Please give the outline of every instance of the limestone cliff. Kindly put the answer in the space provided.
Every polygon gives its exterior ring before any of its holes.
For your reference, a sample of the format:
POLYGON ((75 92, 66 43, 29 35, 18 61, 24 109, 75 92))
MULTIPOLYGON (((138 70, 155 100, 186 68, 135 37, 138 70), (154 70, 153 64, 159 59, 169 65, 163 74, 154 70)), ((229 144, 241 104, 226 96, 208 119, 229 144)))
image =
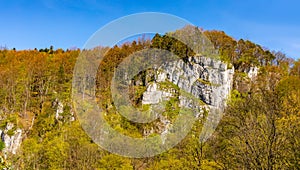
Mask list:
MULTIPOLYGON (((226 105, 226 101, 228 98, 232 88, 234 71, 234 67, 228 68, 227 64, 211 58, 199 56, 195 56, 193 57, 189 57, 187 61, 180 60, 172 62, 169 62, 160 66, 155 77, 155 82, 147 84, 147 91, 143 95, 143 104, 155 104, 161 101, 168 100, 168 98, 172 96, 172 93, 167 90, 169 89, 162 89, 158 87, 161 82, 168 81, 176 85, 185 93, 191 94, 194 97, 204 102, 204 104, 202 105, 197 104, 190 99, 181 94, 179 98, 180 107, 186 107, 196 110, 196 117, 202 117, 205 110, 211 110, 211 114, 207 117, 208 121, 215 121, 214 126, 218 123, 221 115, 213 115, 213 113, 221 113, 226 105)), ((168 125, 164 125, 162 131, 166 132, 168 125)), ((162 116, 161 120, 165 120, 166 118, 162 116)))
POLYGON ((23 135, 23 130, 19 128, 15 128, 15 125, 12 123, 7 123, 7 124, 4 130, 1 130, 0 128, 0 133, 1 139, 4 143, 5 145, 5 149, 4 147, 3 153, 5 154, 5 158, 8 153, 16 154, 17 151, 21 144, 23 135))

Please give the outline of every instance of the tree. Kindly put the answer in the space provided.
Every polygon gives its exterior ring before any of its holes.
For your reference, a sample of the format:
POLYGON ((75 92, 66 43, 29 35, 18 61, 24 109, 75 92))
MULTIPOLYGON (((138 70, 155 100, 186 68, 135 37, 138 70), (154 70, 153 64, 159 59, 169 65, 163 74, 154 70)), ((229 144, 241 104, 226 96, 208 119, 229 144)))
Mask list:
POLYGON ((299 78, 293 77, 287 77, 283 74, 282 77, 278 77, 278 73, 267 72, 258 79, 258 83, 253 85, 252 91, 248 94, 243 96, 239 94, 237 99, 231 101, 226 113, 219 126, 215 138, 211 140, 211 145, 215 151, 213 155, 216 161, 222 164, 223 168, 244 169, 293 169, 299 167, 298 161, 299 157, 298 147, 299 135, 294 133, 300 126, 295 124, 299 119, 299 99, 296 99, 299 94, 300 84, 299 78))
POLYGON ((222 60, 229 63, 235 63, 237 59, 236 60, 235 50, 237 43, 233 38, 225 34, 225 32, 221 31, 214 30, 210 31, 205 31, 204 33, 213 44, 216 49, 219 50, 219 54, 221 55, 221 60, 222 60))

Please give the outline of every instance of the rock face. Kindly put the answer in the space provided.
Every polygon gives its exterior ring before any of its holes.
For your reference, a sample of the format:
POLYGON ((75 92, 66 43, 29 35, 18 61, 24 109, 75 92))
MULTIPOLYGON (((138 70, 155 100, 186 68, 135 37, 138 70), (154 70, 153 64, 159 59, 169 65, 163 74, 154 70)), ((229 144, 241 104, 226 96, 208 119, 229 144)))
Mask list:
POLYGON ((16 153, 21 144, 22 140, 22 133, 23 133, 22 129, 16 128, 18 129, 14 129, 14 124, 8 122, 4 130, 0 130, 1 139, 4 143, 5 144, 5 148, 4 148, 3 152, 6 156, 7 153, 17 154, 16 153))
POLYGON ((64 118, 63 117, 63 116, 60 115, 63 113, 64 106, 62 102, 57 99, 56 98, 57 107, 55 117, 57 120, 60 119, 64 118))
MULTIPOLYGON (((169 81, 176 85, 183 91, 190 94, 194 97, 203 101, 207 105, 200 105, 196 103, 192 100, 181 95, 179 97, 179 102, 180 107, 185 107, 190 108, 196 110, 196 117, 200 117, 203 116, 204 110, 210 110, 214 113, 218 113, 222 112, 225 106, 231 90, 233 82, 234 68, 228 68, 227 64, 217 60, 205 57, 197 56, 189 57, 188 61, 179 60, 177 61, 167 63, 159 67, 155 82, 160 82, 169 81)), ((145 104, 155 104, 167 99, 172 96, 172 93, 169 93, 158 88, 156 83, 148 84, 146 93, 144 91, 142 103, 145 104)), ((207 117, 208 121, 215 122, 211 124, 215 127, 219 120, 219 115, 212 115, 212 114, 207 117)), ((168 131, 164 128, 164 132, 168 131)), ((163 127, 168 127, 169 123, 168 125, 163 127)), ((214 128, 213 126, 208 128, 214 128)), ((170 122, 169 120, 166 121, 170 122)))
MULTIPOLYGON (((55 118, 56 120, 65 121, 63 120, 67 117, 64 117, 63 112, 64 114, 64 107, 65 107, 62 101, 57 98, 56 98, 54 102, 52 104, 53 107, 56 108, 55 118)), ((72 106, 70 106, 71 110, 70 108, 70 116, 69 114, 67 118, 70 120, 68 121, 74 121, 75 119, 74 112, 72 108, 72 106)))
POLYGON ((246 72, 249 78, 252 80, 257 76, 259 69, 258 67, 251 67, 247 70, 246 71, 246 72))
POLYGON ((164 100, 167 100, 170 96, 171 98, 172 94, 168 92, 164 91, 158 89, 158 86, 155 82, 148 85, 147 90, 148 91, 144 92, 143 97, 142 104, 156 104, 164 100))
MULTIPOLYGON (((166 65, 161 66, 159 72, 157 76, 157 82, 162 82, 167 80, 173 83, 186 92, 191 94, 195 97, 201 100, 207 104, 215 107, 219 107, 223 108, 226 100, 229 94, 232 87, 234 68, 228 68, 226 64, 220 61, 209 58, 199 56, 189 57, 188 63, 181 60, 165 64, 166 65)), ((164 96, 161 91, 157 91, 157 86, 153 87, 150 85, 147 90, 144 94, 143 102, 148 103, 151 98, 153 102, 158 102, 160 98, 164 96)))

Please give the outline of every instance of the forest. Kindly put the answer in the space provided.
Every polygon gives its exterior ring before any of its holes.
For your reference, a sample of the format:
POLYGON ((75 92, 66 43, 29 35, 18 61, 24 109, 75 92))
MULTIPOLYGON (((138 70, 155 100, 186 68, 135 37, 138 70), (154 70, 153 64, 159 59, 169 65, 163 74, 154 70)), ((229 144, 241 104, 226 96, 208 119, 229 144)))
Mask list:
MULTIPOLYGON (((199 142, 199 134, 203 125, 204 118, 198 120, 184 139, 173 148, 161 154, 152 157, 142 158, 129 158, 110 153, 100 147, 86 134, 77 118, 76 111, 73 107, 71 96, 73 72, 77 57, 82 53, 87 53, 92 56, 96 56, 104 50, 108 50, 98 67, 95 91, 99 107, 106 111, 105 118, 113 128, 126 135, 143 138, 142 130, 154 124, 142 125, 128 120, 117 113, 111 96, 110 83, 114 75, 115 68, 127 57, 131 54, 146 48, 163 49, 174 53, 184 60, 195 55, 194 51, 181 42, 169 36, 157 34, 150 40, 141 39, 110 48, 100 46, 91 50, 83 50, 77 49, 67 50, 50 48, 28 50, 0 49, 0 129, 5 135, 14 136, 18 129, 22 129, 22 141, 16 153, 7 152, 5 142, 1 135, 0 146, 0 169, 81 169, 205 169, 300 169, 300 59, 295 60, 286 56, 283 52, 270 50, 249 40, 236 40, 222 31, 212 30, 202 30, 201 34, 205 35, 211 42, 219 53, 218 59, 234 68, 233 86, 222 119, 213 135, 205 142, 199 142), (255 78, 249 78, 246 72, 255 67, 259 70, 255 78), (11 128, 6 131, 9 124, 11 128)), ((141 107, 141 98, 146 89, 144 85, 138 86, 133 85, 130 89, 130 99, 135 107, 141 107)), ((175 117, 178 110, 178 102, 175 98, 170 101, 165 114, 175 117)), ((177 89, 176 85, 165 84, 166 87, 177 89)), ((145 78, 142 73, 135 81, 145 78)))

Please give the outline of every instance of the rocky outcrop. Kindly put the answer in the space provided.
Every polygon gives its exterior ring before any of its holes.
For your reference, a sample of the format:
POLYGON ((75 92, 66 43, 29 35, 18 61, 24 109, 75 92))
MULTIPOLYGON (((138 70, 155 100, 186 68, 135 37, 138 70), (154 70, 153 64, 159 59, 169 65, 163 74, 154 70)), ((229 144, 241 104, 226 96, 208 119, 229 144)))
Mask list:
MULTIPOLYGON (((212 115, 221 113, 226 105, 226 101, 228 98, 232 87, 234 71, 234 68, 228 68, 227 64, 215 59, 199 56, 189 57, 188 61, 179 60, 177 61, 165 63, 164 65, 160 66, 157 72, 156 78, 154 83, 148 83, 147 90, 143 95, 143 104, 156 104, 164 100, 168 100, 169 97, 172 97, 172 93, 168 92, 168 88, 163 90, 158 87, 157 83, 168 81, 178 86, 182 92, 192 95, 192 98, 200 99, 203 103, 203 105, 199 105, 196 101, 183 95, 179 95, 179 106, 189 108, 195 110, 195 117, 202 117, 205 110, 207 111, 211 110, 213 112, 207 118, 209 122, 216 122, 211 124, 215 127, 218 122, 221 115, 212 115)), ((167 120, 168 124, 164 125, 163 133, 166 133, 170 124, 170 120, 167 120)), ((214 128, 213 126, 208 128, 214 128)))
POLYGON ((142 104, 156 104, 163 101, 163 100, 167 100, 170 97, 172 97, 172 93, 158 89, 158 86, 156 82, 149 84, 147 88, 147 91, 143 93, 143 97, 142 104))
POLYGON ((56 103, 57 107, 55 117, 57 120, 64 118, 63 117, 61 114, 63 113, 64 106, 62 102, 57 99, 56 98, 56 103))
POLYGON ((249 67, 244 69, 242 72, 238 71, 236 72, 234 80, 234 89, 238 90, 241 93, 247 93, 251 90, 252 84, 256 82, 256 78, 257 78, 259 72, 259 68, 254 66, 255 67, 249 67))
POLYGON ((52 103, 52 107, 56 108, 55 119, 58 120, 63 121, 67 119, 69 119, 69 121, 74 121, 75 119, 74 112, 72 106, 70 106, 70 115, 63 115, 64 111, 64 107, 65 107, 62 101, 57 98, 56 98, 54 102, 52 103))
POLYGON ((247 73, 248 77, 252 80, 257 76, 259 69, 258 67, 249 67, 245 72, 247 73))
POLYGON ((198 56, 194 56, 189 58, 188 62, 184 62, 183 60, 179 60, 175 62, 169 63, 164 64, 166 65, 161 66, 161 70, 157 77, 158 77, 157 81, 163 81, 168 80, 175 84, 182 90, 193 95, 195 97, 202 100, 205 103, 211 106, 223 108, 225 104, 231 89, 233 80, 234 68, 228 68, 227 64, 220 61, 205 57, 198 56))
POLYGON ((0 130, 1 139, 4 143, 5 144, 5 148, 4 148, 3 152, 5 155, 5 156, 9 153, 16 154, 17 151, 21 144, 22 140, 22 138, 23 130, 19 128, 15 128, 15 125, 11 123, 7 123, 7 124, 4 130, 0 130))

